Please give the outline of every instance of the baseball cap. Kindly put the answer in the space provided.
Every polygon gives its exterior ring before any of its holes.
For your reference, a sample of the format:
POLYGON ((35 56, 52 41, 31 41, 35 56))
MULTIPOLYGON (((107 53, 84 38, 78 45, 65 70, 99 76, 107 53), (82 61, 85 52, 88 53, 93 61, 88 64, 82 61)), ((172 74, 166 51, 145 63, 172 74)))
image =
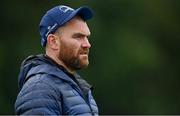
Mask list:
POLYGON ((62 5, 58 5, 60 6, 56 6, 46 12, 46 13, 42 18, 39 25, 39 29, 41 37, 41 44, 44 48, 46 46, 47 40, 48 35, 54 33, 58 28, 62 26, 67 22, 69 21, 74 17, 78 15, 84 20, 86 21, 87 20, 92 18, 93 17, 93 13, 91 9, 85 6, 80 7, 76 9, 74 9, 68 6, 62 5))

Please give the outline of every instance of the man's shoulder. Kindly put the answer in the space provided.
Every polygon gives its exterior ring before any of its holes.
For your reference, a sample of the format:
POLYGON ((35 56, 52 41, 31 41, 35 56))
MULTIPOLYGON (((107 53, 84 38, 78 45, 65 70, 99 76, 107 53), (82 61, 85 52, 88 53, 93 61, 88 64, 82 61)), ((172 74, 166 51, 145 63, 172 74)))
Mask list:
POLYGON ((53 95, 60 94, 60 90, 59 88, 64 85, 63 82, 63 80, 59 79, 56 78, 50 75, 46 74, 37 74, 31 77, 27 80, 26 81, 23 86, 21 90, 22 95, 23 94, 30 93, 33 91, 35 92, 35 90, 38 94, 38 92, 42 94, 43 91, 43 94, 48 94, 53 95))
POLYGON ((28 81, 25 83, 30 84, 37 84, 35 83, 45 84, 50 86, 54 86, 63 82, 63 80, 53 75, 46 73, 40 73, 33 75, 29 77, 26 81, 28 81))
POLYGON ((59 73, 64 73, 56 67, 56 66, 48 64, 49 63, 44 63, 39 65, 38 65, 30 69, 27 74, 26 77, 32 77, 33 75, 33 77, 37 75, 39 76, 40 74, 42 79, 42 77, 55 77, 59 75, 59 73))
POLYGON ((28 79, 27 81, 22 88, 18 95, 15 106, 17 112, 21 112, 23 109, 23 112, 26 112, 26 110, 33 111, 37 110, 35 109, 40 109, 44 112, 49 110, 49 107, 56 108, 55 105, 52 104, 57 102, 54 101, 58 101, 55 99, 59 99, 61 95, 61 93, 57 87, 57 85, 55 85, 53 80, 49 75, 45 74, 37 74, 28 79), (34 108, 33 109, 33 110, 30 109, 34 108))

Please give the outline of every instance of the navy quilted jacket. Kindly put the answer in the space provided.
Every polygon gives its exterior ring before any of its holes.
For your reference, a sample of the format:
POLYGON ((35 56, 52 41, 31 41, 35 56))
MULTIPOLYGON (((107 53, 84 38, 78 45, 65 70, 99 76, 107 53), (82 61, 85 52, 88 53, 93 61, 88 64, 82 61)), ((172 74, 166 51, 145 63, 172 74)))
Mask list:
POLYGON ((26 59, 22 64, 20 73, 19 78, 19 83, 20 91, 17 97, 17 99, 15 105, 15 112, 18 116, 20 114, 29 115, 98 115, 98 109, 94 99, 91 93, 91 86, 84 80, 77 75, 74 76, 67 73, 62 67, 58 67, 58 65, 54 62, 48 58, 43 55, 39 55, 35 56, 31 56, 26 59))

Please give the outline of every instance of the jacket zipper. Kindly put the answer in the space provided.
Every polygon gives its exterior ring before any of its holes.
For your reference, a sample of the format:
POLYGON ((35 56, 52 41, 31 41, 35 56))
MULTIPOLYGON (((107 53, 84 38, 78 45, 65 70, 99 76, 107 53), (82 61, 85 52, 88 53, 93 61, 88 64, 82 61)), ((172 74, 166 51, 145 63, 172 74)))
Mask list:
POLYGON ((86 96, 85 98, 84 94, 82 94, 82 90, 78 87, 75 86, 75 89, 81 96, 87 104, 89 107, 92 115, 95 115, 92 109, 90 103, 90 101, 89 92, 86 100, 86 96))

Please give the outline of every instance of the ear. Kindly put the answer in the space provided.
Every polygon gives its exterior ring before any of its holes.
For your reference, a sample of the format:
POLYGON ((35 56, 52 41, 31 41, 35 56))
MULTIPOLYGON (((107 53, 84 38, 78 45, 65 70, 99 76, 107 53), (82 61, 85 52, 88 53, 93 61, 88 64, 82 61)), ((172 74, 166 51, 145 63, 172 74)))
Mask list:
POLYGON ((56 35, 52 34, 49 34, 47 38, 47 45, 51 48, 55 50, 58 50, 60 45, 60 41, 57 39, 59 39, 56 35))

